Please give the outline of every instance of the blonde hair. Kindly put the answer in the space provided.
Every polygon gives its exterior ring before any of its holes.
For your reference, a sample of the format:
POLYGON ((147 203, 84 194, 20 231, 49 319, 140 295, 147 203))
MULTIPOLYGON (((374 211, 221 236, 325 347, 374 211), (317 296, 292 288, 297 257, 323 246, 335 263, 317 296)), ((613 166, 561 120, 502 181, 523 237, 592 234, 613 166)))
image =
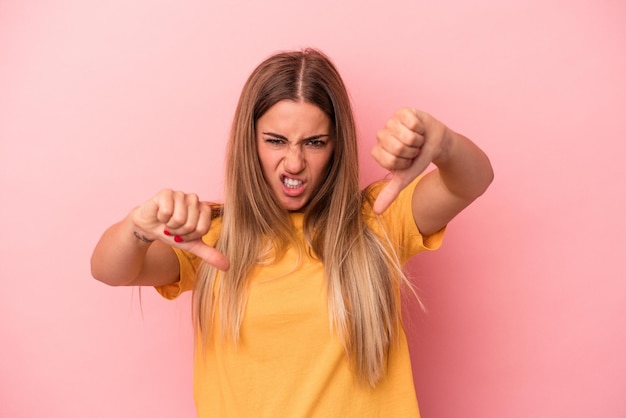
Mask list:
POLYGON ((255 123, 268 109, 281 100, 304 101, 318 106, 330 119, 335 146, 326 177, 317 192, 304 209, 304 230, 310 249, 324 264, 331 326, 344 342, 347 354, 360 381, 374 386, 385 374, 388 350, 398 334, 401 324, 399 291, 401 283, 406 280, 396 255, 385 238, 377 236, 365 223, 362 209, 365 204, 370 204, 368 194, 360 190, 359 180, 357 135, 349 98, 342 79, 331 61, 322 52, 312 49, 300 51, 279 53, 262 62, 251 74, 242 90, 232 125, 226 163, 226 191, 222 214, 222 228, 216 247, 231 260, 231 268, 216 281, 218 270, 204 262, 196 280, 193 302, 196 331, 205 346, 214 326, 215 313, 219 311, 219 326, 222 337, 231 337, 237 342, 247 299, 247 278, 254 265, 266 263, 271 253, 278 259, 290 245, 300 246, 289 214, 278 202, 264 179, 257 152, 255 123))

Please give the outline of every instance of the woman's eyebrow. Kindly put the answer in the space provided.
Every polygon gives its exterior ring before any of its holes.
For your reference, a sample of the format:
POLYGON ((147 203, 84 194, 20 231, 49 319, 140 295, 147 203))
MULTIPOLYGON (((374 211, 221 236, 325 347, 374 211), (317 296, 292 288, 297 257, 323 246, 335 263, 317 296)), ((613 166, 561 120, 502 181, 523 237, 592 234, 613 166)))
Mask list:
MULTIPOLYGON (((303 137, 302 141, 308 141, 315 140, 326 137, 330 137, 330 135, 328 134, 317 134, 319 135, 314 135, 310 137, 304 138, 303 137)), ((283 140, 288 141, 288 138, 282 135, 276 133, 270 132, 262 132, 263 135, 267 135, 275 138, 283 140)))

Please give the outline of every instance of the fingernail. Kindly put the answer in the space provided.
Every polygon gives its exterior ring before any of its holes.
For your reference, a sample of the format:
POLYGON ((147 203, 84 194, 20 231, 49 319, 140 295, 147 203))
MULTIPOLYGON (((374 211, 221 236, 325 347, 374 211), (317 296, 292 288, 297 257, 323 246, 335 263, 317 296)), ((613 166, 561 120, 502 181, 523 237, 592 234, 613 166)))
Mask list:
POLYGON ((175 242, 179 243, 184 241, 183 238, 182 238, 179 236, 175 236, 174 239, 175 242))
POLYGON ((171 233, 166 229, 163 231, 164 235, 169 236, 171 236, 171 233))

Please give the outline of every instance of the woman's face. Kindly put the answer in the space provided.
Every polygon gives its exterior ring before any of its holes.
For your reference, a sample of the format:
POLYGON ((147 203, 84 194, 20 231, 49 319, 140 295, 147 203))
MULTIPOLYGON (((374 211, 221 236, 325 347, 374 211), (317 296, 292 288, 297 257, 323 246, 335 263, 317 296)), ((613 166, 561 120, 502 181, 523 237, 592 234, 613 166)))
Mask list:
POLYGON ((297 211, 303 209, 315 194, 323 181, 333 153, 335 140, 331 136, 330 120, 320 108, 310 103, 282 100, 270 108, 256 123, 257 147, 261 165, 265 179, 281 205, 289 211, 297 211))

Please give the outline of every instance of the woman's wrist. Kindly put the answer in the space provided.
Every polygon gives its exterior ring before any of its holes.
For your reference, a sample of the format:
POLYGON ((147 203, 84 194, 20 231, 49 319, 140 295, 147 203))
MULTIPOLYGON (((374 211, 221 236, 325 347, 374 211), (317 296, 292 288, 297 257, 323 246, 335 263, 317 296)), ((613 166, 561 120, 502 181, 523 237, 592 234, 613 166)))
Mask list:
POLYGON ((126 224, 126 228, 130 231, 135 239, 143 243, 148 244, 153 243, 156 239, 155 237, 151 237, 150 234, 146 234, 143 228, 139 227, 136 221, 137 217, 137 212, 140 208, 138 207, 132 210, 125 220, 126 224))
POLYGON ((143 243, 150 244, 154 242, 156 240, 148 238, 136 231, 133 231, 133 234, 135 238, 143 242, 143 243))

